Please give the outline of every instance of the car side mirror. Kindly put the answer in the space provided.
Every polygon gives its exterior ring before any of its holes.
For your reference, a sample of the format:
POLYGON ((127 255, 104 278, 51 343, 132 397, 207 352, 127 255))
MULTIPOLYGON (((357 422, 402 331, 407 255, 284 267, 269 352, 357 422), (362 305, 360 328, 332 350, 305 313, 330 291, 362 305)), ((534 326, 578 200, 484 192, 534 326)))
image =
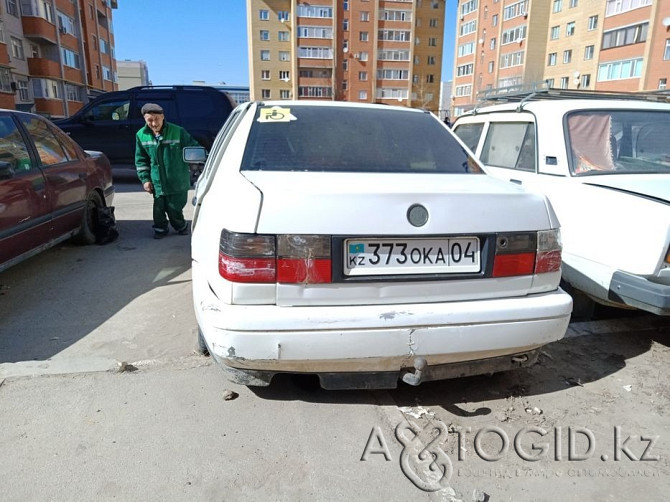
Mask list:
POLYGON ((12 163, 11 163, 4 161, 0 161, 0 179, 10 179, 14 177, 15 172, 12 163))
POLYGON ((207 154, 204 147, 184 147, 183 150, 183 162, 191 164, 204 164, 207 158, 207 154))

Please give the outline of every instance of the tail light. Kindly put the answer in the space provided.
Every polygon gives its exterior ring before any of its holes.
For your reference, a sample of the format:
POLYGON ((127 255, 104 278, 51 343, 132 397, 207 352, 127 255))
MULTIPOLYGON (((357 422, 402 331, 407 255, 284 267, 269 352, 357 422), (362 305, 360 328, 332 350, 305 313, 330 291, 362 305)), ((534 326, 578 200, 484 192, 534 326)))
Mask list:
POLYGON ((221 234, 219 260, 219 272, 222 277, 232 282, 251 283, 330 283, 332 275, 330 240, 329 236, 307 235, 265 235, 236 233, 223 230, 221 234))
POLYGON ((493 270, 493 277, 504 277, 537 274, 560 271, 561 261, 561 253, 560 230, 553 230, 516 234, 498 234, 496 241, 496 247, 493 270))

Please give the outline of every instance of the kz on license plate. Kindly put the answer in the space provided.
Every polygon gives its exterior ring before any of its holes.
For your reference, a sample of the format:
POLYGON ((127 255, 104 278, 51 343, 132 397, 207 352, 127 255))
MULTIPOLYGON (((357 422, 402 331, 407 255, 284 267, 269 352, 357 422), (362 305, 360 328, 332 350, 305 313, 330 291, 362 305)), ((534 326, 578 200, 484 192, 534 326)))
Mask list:
POLYGON ((344 274, 349 276, 366 275, 455 273, 474 273, 480 271, 480 252, 479 239, 475 237, 460 237, 456 238, 424 239, 408 239, 404 240, 390 239, 347 239, 344 243, 344 274))

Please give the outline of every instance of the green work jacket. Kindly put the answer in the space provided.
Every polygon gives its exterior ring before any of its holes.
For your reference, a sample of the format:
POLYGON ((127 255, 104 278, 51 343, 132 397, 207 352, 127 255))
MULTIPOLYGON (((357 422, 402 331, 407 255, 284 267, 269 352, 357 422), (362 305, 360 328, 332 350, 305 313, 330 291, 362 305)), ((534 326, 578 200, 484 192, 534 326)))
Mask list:
POLYGON ((183 161, 182 148, 189 146, 199 146, 198 142, 183 128, 165 121, 160 134, 161 138, 157 138, 151 129, 146 125, 139 130, 136 135, 135 165, 139 179, 143 184, 150 181, 153 183, 155 196, 175 194, 188 191, 191 186, 189 165, 183 161))

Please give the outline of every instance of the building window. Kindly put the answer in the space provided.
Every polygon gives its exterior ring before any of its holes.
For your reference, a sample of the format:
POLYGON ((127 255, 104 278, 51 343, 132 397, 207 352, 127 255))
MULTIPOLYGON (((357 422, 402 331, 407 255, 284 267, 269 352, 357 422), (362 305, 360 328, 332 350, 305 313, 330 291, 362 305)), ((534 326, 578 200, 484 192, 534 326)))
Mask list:
POLYGON ((466 96, 470 96, 472 93, 472 84, 468 84, 466 85, 456 86, 455 90, 455 94, 457 97, 466 96))
POLYGON ((361 51, 359 54, 360 60, 363 61, 368 61, 368 52, 366 51, 361 51))
POLYGON ((264 80, 270 80, 270 70, 261 70, 261 79, 264 80))
POLYGON ((264 99, 270 99, 271 97, 271 90, 269 89, 262 89, 261 92, 261 97, 264 99))
POLYGON ((598 74, 597 78, 599 82, 632 78, 639 78, 641 75, 641 71, 643 64, 643 58, 637 58, 633 59, 616 61, 600 64, 598 68, 598 74))
POLYGON ((289 32, 287 31, 279 31, 278 34, 278 41, 289 41, 290 37, 289 36, 289 32))
POLYGON ((269 20, 269 11, 267 10, 262 9, 260 10, 259 11, 259 19, 264 21, 269 20))
POLYGON ((503 12, 503 20, 509 20, 521 16, 527 15, 527 10, 528 4, 527 0, 523 0, 504 7, 503 12))
POLYGON ((552 78, 545 80, 547 87, 551 89, 552 88, 554 88, 554 79, 552 78))
MULTIPOLYGON (((420 57, 417 55, 414 56, 414 61, 413 61, 415 65, 421 64, 420 63, 420 57)), ((390 51, 386 51, 384 52, 388 52, 390 51)), ((409 56, 409 51, 408 54, 409 56)))
POLYGON ((330 27, 301 26, 300 26, 298 28, 298 37, 303 38, 310 38, 333 39, 333 29, 330 27))
POLYGON ((78 31, 74 19, 59 11, 57 11, 57 15, 59 30, 64 34, 70 34, 74 36, 78 36, 78 31))
POLYGON ((596 15, 594 16, 590 16, 588 19, 588 31, 591 31, 596 29, 597 28, 598 20, 598 16, 596 15))
POLYGON ((463 36, 472 33, 476 32, 477 26, 477 20, 473 20, 466 23, 461 24, 459 31, 459 36, 463 36))
POLYGON ((500 65, 501 69, 515 66, 519 66, 523 65, 524 59, 524 51, 519 51, 511 53, 504 54, 501 56, 500 65))
POLYGON ((344 19, 343 22, 343 31, 348 31, 349 29, 349 21, 348 19, 344 19))
POLYGON ((435 28, 438 27, 438 19, 435 18, 431 18, 429 21, 429 25, 431 28, 435 28))
POLYGON ((490 49, 495 49, 496 45, 496 38, 494 37, 492 37, 490 43, 490 49))
POLYGON ((280 90, 280 99, 286 100, 290 99, 290 90, 280 90))
POLYGON ((17 88, 19 100, 24 102, 26 101, 30 101, 29 91, 28 88, 28 81, 21 80, 17 80, 17 88))
POLYGON ((25 60, 25 56, 23 46, 21 40, 14 37, 10 37, 11 43, 11 54, 13 58, 21 60, 25 60))
POLYGON ((578 6, 578 0, 570 0, 570 8, 574 8, 578 6))
POLYGON ((333 11, 332 7, 320 6, 312 6, 305 4, 299 4, 297 10, 297 16, 301 17, 322 18, 333 18, 333 11))
POLYGON ((299 97, 332 97, 332 87, 311 87, 298 87, 298 93, 299 97))
POLYGON ((438 46, 437 45, 437 39, 435 37, 431 37, 430 36, 428 45, 434 47, 438 46))
POLYGON ((458 57, 461 57, 469 55, 474 53, 475 51, 475 42, 470 42, 468 43, 462 44, 458 46, 458 57))
POLYGON ((65 86, 65 93, 68 101, 78 102, 82 102, 82 88, 78 86, 72 84, 66 83, 65 86))
POLYGON ((359 81, 367 81, 367 72, 363 71, 361 71, 358 73, 358 77, 359 81))
POLYGON ((427 59, 427 64, 430 65, 435 65, 435 56, 428 56, 427 59))
POLYGON ((575 33, 575 22, 568 22, 566 26, 566 36, 573 36, 575 33))
POLYGON ((584 56, 584 60, 592 60, 594 56, 594 48, 593 44, 585 47, 584 56))
POLYGON ((406 42, 411 40, 411 32, 408 30, 379 30, 378 34, 379 40, 394 41, 401 41, 406 42))
POLYGON ((469 64, 468 64, 457 66, 457 75, 458 77, 470 75, 473 73, 473 64, 471 63, 469 64))
POLYGON ((345 58, 342 63, 342 67, 343 71, 348 71, 348 62, 345 58))
POLYGON ((368 41, 368 32, 361 32, 360 31, 359 40, 364 42, 368 41))
POLYGON ((645 22, 640 24, 612 30, 603 33, 602 50, 606 49, 644 42, 647 40, 647 36, 649 23, 645 22))
POLYGON ((550 53, 548 56, 548 61, 547 65, 550 66, 554 66, 556 65, 557 57, 557 53, 553 52, 555 53, 550 53))
POLYGON ((512 29, 502 32, 501 45, 522 41, 526 36, 526 25, 522 25, 512 29))
POLYGON ((498 22, 498 14, 494 14, 492 17, 492 26, 497 26, 498 22))
POLYGON ((365 90, 360 90, 358 96, 359 100, 367 100, 367 91, 365 90))
POLYGON ((580 85, 581 88, 588 88, 590 85, 590 74, 585 74, 581 76, 580 85))
POLYGON ((648 6, 652 4, 652 0, 607 0, 606 14, 605 15, 606 17, 618 14, 642 7, 648 6))
POLYGON ((290 17, 290 13, 287 11, 278 11, 278 19, 280 22, 284 21, 288 21, 290 17))
POLYGON ((569 77, 561 77, 560 86, 561 89, 568 89, 569 83, 569 77))
POLYGON ((426 82, 429 83, 434 83, 434 75, 432 74, 428 74, 426 78, 426 82))
POLYGON ((478 0, 469 0, 462 3, 460 10, 460 15, 463 16, 470 13, 471 12, 475 11, 478 7, 478 0))
POLYGON ((112 72, 110 68, 104 65, 102 67, 103 79, 112 82, 114 81, 112 72))
POLYGON ((33 93, 36 98, 60 99, 62 94, 60 88, 59 82, 53 80, 47 79, 41 79, 32 79, 31 81, 33 85, 33 93))
POLYGON ((298 47, 298 57, 302 58, 321 59, 333 59, 333 53, 332 48, 328 47, 298 47))
POLYGON ((566 64, 571 63, 572 51, 571 49, 569 50, 565 50, 563 53, 563 63, 566 64))
POLYGON ((260 60, 263 61, 269 61, 270 59, 270 51, 268 50, 261 50, 260 53, 260 60))
POLYGON ((283 62, 290 61, 290 52, 288 51, 279 51, 279 61, 285 61, 283 62))
POLYGON ((670 39, 666 39, 664 54, 663 60, 670 60, 670 39))
POLYGON ((11 75, 9 69, 5 68, 0 68, 0 91, 7 92, 12 92, 12 84, 11 75))
POLYGON ((665 90, 667 85, 667 78, 661 78, 659 79, 658 90, 665 90))
POLYGON ((279 78, 280 80, 289 81, 290 79, 290 72, 285 70, 281 70, 280 72, 279 70, 279 78))
POLYGON ((6 7, 7 13, 13 16, 18 17, 19 17, 19 12, 18 7, 17 0, 6 0, 6 7))
POLYGON ((378 69, 377 72, 377 79, 394 80, 408 80, 409 76, 409 70, 393 69, 378 69))
POLYGON ((62 60, 64 65, 74 68, 79 69, 80 67, 79 54, 76 53, 68 49, 62 47, 61 52, 62 60))
POLYGON ((345 90, 345 92, 348 88, 348 82, 347 80, 343 80, 342 83, 342 90, 345 90))
POLYGON ((347 0, 343 0, 343 10, 345 11, 349 10, 349 1, 347 0))
POLYGON ((261 30, 260 33, 260 40, 264 41, 268 41, 270 39, 269 32, 268 30, 261 30))
POLYGON ((369 20, 369 12, 367 11, 361 11, 360 16, 360 20, 363 22, 368 22, 369 20))
POLYGON ((553 3, 553 12, 556 13, 560 12, 562 9, 562 0, 554 0, 553 3))
POLYGON ((553 40, 558 39, 560 35, 560 26, 553 26, 551 29, 551 33, 550 38, 553 40))

